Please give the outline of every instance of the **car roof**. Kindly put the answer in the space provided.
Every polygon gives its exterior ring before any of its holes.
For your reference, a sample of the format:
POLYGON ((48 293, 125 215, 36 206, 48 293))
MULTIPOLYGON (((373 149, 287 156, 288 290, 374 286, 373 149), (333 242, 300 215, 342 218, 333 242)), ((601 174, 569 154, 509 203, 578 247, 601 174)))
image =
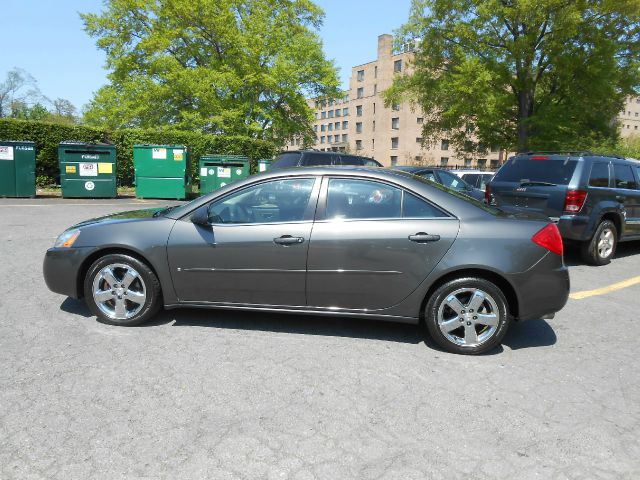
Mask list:
POLYGON ((433 170, 434 168, 435 167, 414 166, 397 166, 392 169, 408 172, 416 172, 428 170, 433 170))

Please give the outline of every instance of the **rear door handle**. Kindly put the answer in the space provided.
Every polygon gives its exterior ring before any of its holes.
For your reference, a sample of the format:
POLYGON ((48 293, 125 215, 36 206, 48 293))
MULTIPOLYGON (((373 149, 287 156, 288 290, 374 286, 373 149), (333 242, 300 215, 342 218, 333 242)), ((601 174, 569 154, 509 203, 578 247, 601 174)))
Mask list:
POLYGON ((303 243, 305 238, 301 237, 295 237, 288 235, 283 235, 282 237, 276 238, 273 239, 274 243, 285 246, 303 243))
POLYGON ((424 232, 419 232, 410 236, 407 238, 411 241, 419 243, 423 243, 434 242, 440 240, 440 236, 436 235, 428 234, 424 232))

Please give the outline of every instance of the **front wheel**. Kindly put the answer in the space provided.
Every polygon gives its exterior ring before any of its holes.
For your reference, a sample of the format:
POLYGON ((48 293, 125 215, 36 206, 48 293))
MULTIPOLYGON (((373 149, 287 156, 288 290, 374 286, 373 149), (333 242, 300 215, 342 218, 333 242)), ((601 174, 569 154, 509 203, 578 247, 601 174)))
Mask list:
POLYGON ((494 284, 484 279, 471 277, 452 280, 439 287, 430 298, 425 309, 425 325, 432 339, 447 351, 462 354, 479 354, 490 350, 499 345, 509 326, 510 320, 507 301, 501 290, 494 284))
POLYGON ((614 223, 609 220, 604 220, 598 226, 591 240, 583 243, 581 247, 581 255, 584 261, 592 265, 602 266, 609 263, 614 255, 617 245, 617 230, 614 223))
POLYGON ((158 312, 162 304, 160 284, 156 275, 146 264, 131 256, 120 254, 108 254, 95 261, 89 269, 84 282, 84 292, 86 301, 90 309, 97 317, 99 321, 113 325, 132 326, 140 324, 148 320, 158 312))

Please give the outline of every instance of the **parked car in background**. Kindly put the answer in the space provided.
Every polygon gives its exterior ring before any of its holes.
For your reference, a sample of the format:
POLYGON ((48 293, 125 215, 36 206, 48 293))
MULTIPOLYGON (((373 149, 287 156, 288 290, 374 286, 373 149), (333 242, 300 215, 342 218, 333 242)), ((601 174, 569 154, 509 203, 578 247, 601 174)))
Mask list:
POLYGON ((326 152, 307 150, 282 152, 273 163, 271 168, 282 168, 308 166, 328 166, 332 165, 337 166, 341 165, 358 166, 383 167, 380 163, 371 158, 347 154, 342 152, 326 152))
POLYGON ((556 226, 545 217, 507 214, 414 175, 385 169, 316 167, 273 170, 229 185, 179 207, 121 213, 82 222, 63 232, 44 258, 44 277, 50 290, 76 298, 84 297, 91 311, 103 322, 127 327, 149 321, 161 308, 192 307, 314 314, 327 317, 346 316, 419 324, 423 320, 431 337, 442 347, 455 353, 476 354, 490 350, 501 342, 512 320, 550 318, 567 303, 570 277, 563 263, 562 241, 556 226))
POLYGON ((467 183, 466 181, 446 170, 438 168, 413 166, 397 166, 395 169, 413 174, 422 177, 440 184, 480 201, 484 201, 485 196, 483 191, 480 190, 467 183))
POLYGON ((494 206, 510 208, 514 207, 544 214, 556 222, 563 239, 567 242, 579 244, 583 259, 590 264, 601 265, 608 264, 615 253, 618 242, 640 239, 640 162, 618 157, 595 155, 588 152, 571 152, 567 153, 533 153, 521 154, 509 159, 496 174, 486 190, 487 200, 494 206))
POLYGON ((488 171, 470 170, 453 170, 452 173, 454 173, 461 178, 466 182, 472 186, 484 192, 486 188, 486 184, 489 183, 495 174, 495 172, 488 171))

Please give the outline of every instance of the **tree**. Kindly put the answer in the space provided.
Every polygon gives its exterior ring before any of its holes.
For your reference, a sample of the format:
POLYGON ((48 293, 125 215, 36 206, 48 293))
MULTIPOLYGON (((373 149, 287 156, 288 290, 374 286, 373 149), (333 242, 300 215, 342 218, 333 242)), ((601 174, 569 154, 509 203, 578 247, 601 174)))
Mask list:
POLYGON ((334 95, 338 84, 336 69, 324 56, 321 42, 315 32, 323 20, 323 11, 309 0, 108 0, 106 10, 100 14, 82 14, 86 31, 97 40, 98 46, 106 52, 110 83, 98 91, 85 112, 86 122, 111 127, 149 127, 168 126, 214 133, 239 134, 262 138, 286 139, 296 135, 310 135, 312 114, 305 100, 306 96, 334 95))
POLYGON ((8 72, 5 80, 0 83, 0 118, 15 116, 13 113, 14 108, 22 109, 31 104, 37 103, 43 99, 37 85, 37 81, 27 72, 18 68, 14 68, 8 72))
POLYGON ((626 96, 635 94, 640 83, 639 64, 640 42, 640 3, 636 0, 413 0, 409 22, 399 30, 398 43, 417 42, 413 75, 399 76, 386 94, 385 103, 390 104, 406 97, 425 111, 424 138, 431 145, 445 130, 456 148, 469 152, 480 151, 490 145, 522 151, 532 149, 583 148, 594 142, 615 139, 618 134, 615 119, 622 108, 626 96))

